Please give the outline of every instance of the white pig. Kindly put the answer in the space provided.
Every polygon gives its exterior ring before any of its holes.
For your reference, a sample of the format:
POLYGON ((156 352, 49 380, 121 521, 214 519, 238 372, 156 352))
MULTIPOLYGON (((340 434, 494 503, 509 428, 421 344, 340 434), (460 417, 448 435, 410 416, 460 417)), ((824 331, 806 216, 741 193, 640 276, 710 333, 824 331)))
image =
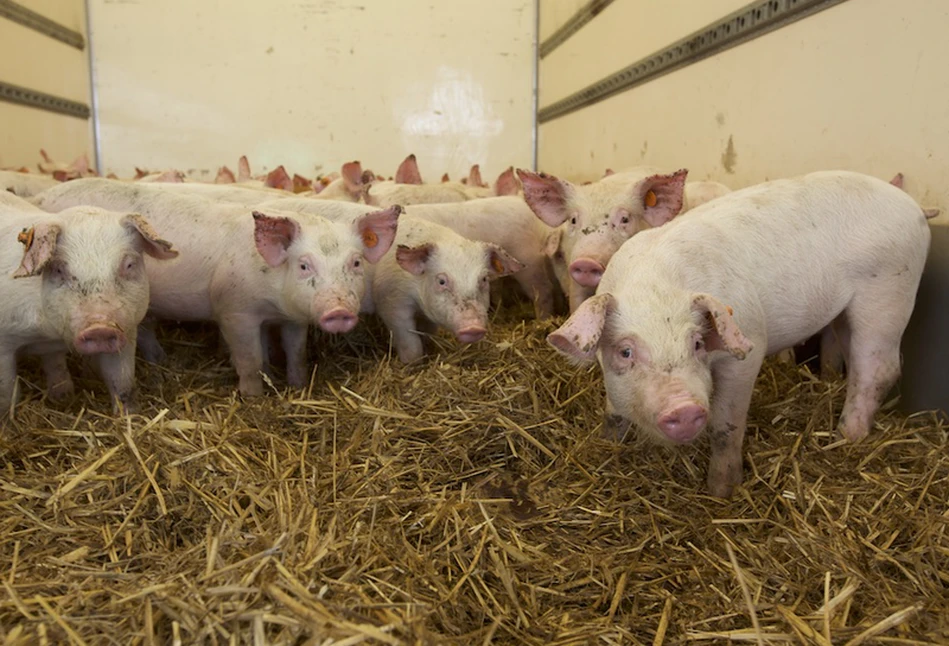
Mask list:
POLYGON ((538 217, 551 227, 563 226, 559 243, 571 280, 566 292, 572 312, 587 298, 592 296, 610 258, 625 241, 639 232, 666 223, 679 213, 683 204, 683 194, 687 170, 680 170, 671 174, 664 174, 653 168, 642 168, 610 175, 590 184, 579 186, 546 174, 537 174, 519 169, 518 174, 523 184, 524 199, 538 217))
POLYGON ((44 175, 38 175, 13 171, 0 171, 0 191, 4 191, 12 193, 20 197, 32 197, 45 190, 61 183, 50 176, 44 175))
POLYGON ((102 180, 77 180, 46 192, 37 198, 37 205, 53 212, 77 203, 89 203, 111 208, 133 209, 144 214, 178 243, 180 258, 161 264, 147 265, 152 294, 149 311, 157 318, 175 320, 207 320, 217 322, 229 347, 242 395, 262 395, 263 348, 260 331, 264 325, 279 324, 287 357, 287 377, 291 387, 302 387, 306 382, 305 350, 308 324, 312 323, 331 333, 346 333, 356 325, 358 309, 365 293, 365 263, 375 263, 390 247, 395 236, 400 207, 373 212, 370 207, 336 202, 333 208, 350 210, 352 216, 348 222, 332 222, 319 216, 268 209, 252 213, 252 207, 175 194, 149 186, 124 184, 102 180))
POLYGON ((625 243, 606 269, 596 295, 583 303, 562 327, 547 337, 554 347, 577 362, 598 359, 604 374, 608 414, 627 419, 649 434, 678 443, 691 442, 709 425, 711 446, 708 488, 714 496, 729 497, 742 478, 741 448, 755 380, 764 357, 799 343, 833 322, 842 330, 849 371, 847 393, 838 428, 842 436, 854 442, 868 435, 877 407, 900 373, 900 339, 911 314, 931 237, 924 213, 911 197, 885 182, 856 172, 817 172, 799 178, 769 182, 724 195, 657 230, 645 232, 625 243))
POLYGON ((66 351, 75 351, 92 359, 104 380, 116 411, 125 411, 132 405, 137 327, 145 315, 150 295, 142 253, 167 261, 178 254, 169 243, 160 238, 141 215, 115 213, 88 206, 73 207, 54 216, 5 198, 0 200, 0 296, 5 306, 0 311, 0 407, 6 412, 14 396, 18 353, 40 354, 52 401, 70 396, 74 387, 66 366, 66 351))

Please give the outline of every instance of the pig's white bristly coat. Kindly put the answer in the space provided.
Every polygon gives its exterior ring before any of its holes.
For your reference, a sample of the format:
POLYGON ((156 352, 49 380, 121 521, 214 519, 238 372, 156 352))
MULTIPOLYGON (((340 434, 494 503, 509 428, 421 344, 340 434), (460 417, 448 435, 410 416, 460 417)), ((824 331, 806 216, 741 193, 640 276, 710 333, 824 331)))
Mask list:
POLYGON ((253 205, 264 201, 278 199, 285 196, 293 197, 293 194, 277 189, 273 189, 262 186, 256 187, 233 184, 211 184, 192 182, 194 183, 150 183, 149 187, 158 190, 179 194, 201 197, 212 200, 247 205, 253 205))
POLYGON ((369 203, 382 208, 397 204, 403 206, 422 204, 461 202, 471 199, 466 191, 467 187, 459 183, 455 187, 454 183, 426 184, 401 184, 390 181, 374 182, 368 192, 367 199, 369 203))
MULTIPOLYGON (((241 379, 241 392, 260 395, 263 387, 258 373, 263 363, 259 327, 266 323, 287 323, 302 327, 305 341, 305 325, 317 322, 321 315, 340 305, 355 314, 366 290, 364 259, 356 268, 354 259, 362 257, 364 246, 355 222, 359 216, 378 210, 369 206, 326 201, 312 201, 328 211, 350 214, 347 221, 334 222, 318 215, 214 201, 149 186, 94 179, 73 181, 46 192, 33 201, 50 212, 84 203, 141 213, 181 252, 177 260, 147 263, 152 294, 150 310, 156 317, 174 320, 211 320, 220 324, 241 379), (287 261, 277 267, 269 267, 256 248, 252 212, 255 208, 272 217, 288 217, 300 223, 300 235, 289 245, 287 261), (315 268, 314 276, 304 277, 298 272, 302 260, 315 268)), ((293 384, 306 379, 302 346, 294 357, 288 349, 288 376, 293 384)))
POLYGON ((0 196, 0 298, 5 304, 0 313, 0 407, 7 407, 12 396, 16 373, 16 355, 19 351, 43 355, 48 382, 71 389, 71 381, 65 367, 64 353, 72 348, 77 335, 92 322, 107 322, 118 327, 127 339, 127 347, 117 354, 93 356, 113 398, 127 406, 134 383, 134 357, 137 327, 147 312, 150 288, 143 270, 119 277, 120 268, 127 262, 142 262, 142 240, 133 229, 123 224, 124 214, 87 206, 69 208, 57 215, 50 215, 9 194, 0 196), (45 270, 41 275, 12 278, 24 255, 24 247, 17 239, 21 230, 55 224, 61 228, 53 257, 70 275, 68 282, 56 283, 45 270))
MULTIPOLYGON (((712 459, 708 485, 716 495, 729 495, 741 474, 740 444, 755 379, 763 357, 802 342, 842 315, 849 330, 848 393, 839 429, 847 439, 857 439, 867 433, 881 398, 899 374, 899 341, 911 314, 930 241, 930 230, 920 207, 905 192, 881 180, 852 172, 818 172, 799 178, 769 182, 724 195, 659 228, 634 236, 614 255, 598 287, 597 295, 612 294, 613 302, 596 353, 603 370, 609 411, 631 419, 642 429, 657 434, 656 417, 675 398, 687 397, 705 406, 711 398, 712 459), (741 361, 719 351, 697 361, 691 339, 707 325, 692 305, 695 294, 709 294, 734 311, 734 322, 755 348, 741 361), (621 338, 641 341, 651 360, 619 374, 609 368, 605 359, 621 338)), ((580 326, 588 312, 578 310, 561 329, 579 335, 580 344, 596 331, 580 326)))
POLYGON ((43 191, 53 187, 59 184, 57 180, 49 176, 24 173, 12 171, 0 171, 0 191, 5 192, 12 191, 16 195, 22 197, 31 197, 36 195, 43 191))

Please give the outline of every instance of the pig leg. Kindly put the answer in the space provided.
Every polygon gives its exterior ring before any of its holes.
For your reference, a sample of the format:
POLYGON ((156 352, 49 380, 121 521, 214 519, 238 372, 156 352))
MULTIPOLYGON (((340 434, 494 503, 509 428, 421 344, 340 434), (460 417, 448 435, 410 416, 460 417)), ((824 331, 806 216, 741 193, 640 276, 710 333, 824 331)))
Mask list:
POLYGON ((74 385, 67 366, 65 353, 58 352, 54 353, 43 354, 41 358, 43 369, 46 379, 49 400, 53 402, 60 402, 72 396, 74 392, 74 385))
POLYGON ((260 375, 263 368, 263 349, 261 339, 261 332, 262 322, 255 316, 244 314, 234 314, 221 317, 219 324, 221 332, 230 350, 231 362, 238 374, 239 382, 239 390, 242 395, 251 397, 264 395, 263 381, 260 375))
POLYGON ((135 356, 136 342, 133 337, 120 352, 114 353, 93 355, 92 359, 105 383, 112 400, 114 412, 118 414, 127 414, 134 411, 136 407, 134 401, 134 388, 135 356))
POLYGON ((166 353, 160 344, 157 338, 155 328, 157 322, 153 319, 147 318, 138 326, 137 339, 137 345, 143 358, 149 363, 158 364, 163 363, 167 357, 166 353))
POLYGON ((286 357, 286 371, 288 384, 295 389, 301 389, 306 387, 308 382, 307 357, 307 347, 308 325, 295 323, 284 323, 280 326, 281 338, 286 357))
POLYGON ((380 305, 378 312, 392 335, 393 344, 401 362, 409 363, 418 359, 424 355, 424 347, 422 338, 416 326, 414 306, 408 305, 400 305, 396 306, 386 303, 380 305))
POLYGON ((849 342, 849 330, 845 316, 840 316, 822 330, 820 342, 820 374, 823 379, 830 379, 842 375, 845 364, 845 359, 849 342))
POLYGON ((841 435, 851 441, 857 441, 865 437, 871 429, 873 418, 883 399, 900 374, 900 341, 913 309, 916 289, 899 284, 900 290, 887 285, 874 285, 856 295, 846 311, 847 321, 850 331, 850 344, 848 360, 847 393, 838 428, 841 435))
POLYGON ((521 289, 532 301, 534 305, 535 316, 538 320, 551 317, 554 312, 554 299, 552 285, 547 275, 545 259, 542 255, 532 262, 528 262, 526 267, 512 275, 519 285, 521 289))
POLYGON ((9 410, 14 398, 16 387, 17 372, 16 367, 16 354, 15 349, 5 347, 0 349, 0 417, 4 417, 9 410))
MULTIPOLYGON (((762 360, 760 353, 754 351, 743 360, 723 359, 712 368, 715 389, 710 406, 710 462, 707 480, 708 489, 712 496, 729 499, 742 480, 742 446, 747 423, 747 417, 755 382, 762 360)), ((756 342, 757 347, 766 347, 766 343, 756 342)))

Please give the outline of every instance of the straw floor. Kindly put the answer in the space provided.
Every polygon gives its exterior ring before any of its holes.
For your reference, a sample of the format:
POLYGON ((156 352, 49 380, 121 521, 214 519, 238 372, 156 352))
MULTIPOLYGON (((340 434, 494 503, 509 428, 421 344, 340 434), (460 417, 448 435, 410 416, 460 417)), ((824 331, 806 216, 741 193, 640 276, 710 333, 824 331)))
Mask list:
POLYGON ((707 454, 703 445, 677 450, 634 441, 621 445, 601 439, 602 384, 596 369, 569 368, 543 341, 555 323, 520 322, 506 313, 485 342, 462 348, 445 336, 436 341, 438 355, 406 368, 388 356, 388 337, 377 323, 341 338, 319 339, 311 388, 306 393, 282 391, 279 369, 271 396, 246 402, 232 393, 236 381, 209 327, 169 328, 163 337, 171 360, 162 367, 139 364, 141 415, 111 419, 103 388, 94 378, 79 379, 75 401, 56 409, 43 402, 35 371, 26 371, 15 423, 0 439, 0 634, 4 644, 664 644, 709 643, 890 644, 949 643, 949 439, 946 426, 929 415, 880 414, 872 437, 856 446, 835 439, 831 428, 843 401, 843 384, 822 382, 803 370, 769 362, 758 380, 746 443, 745 484, 731 502, 703 495, 707 454))

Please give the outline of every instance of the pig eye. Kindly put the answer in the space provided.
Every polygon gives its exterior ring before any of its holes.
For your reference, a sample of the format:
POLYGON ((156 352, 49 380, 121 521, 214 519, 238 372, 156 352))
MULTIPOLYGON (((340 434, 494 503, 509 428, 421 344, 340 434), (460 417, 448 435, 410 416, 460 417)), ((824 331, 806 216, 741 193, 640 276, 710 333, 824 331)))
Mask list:
POLYGON ((361 262, 358 258, 354 260, 354 267, 357 268, 361 266, 361 262))
POLYGON ((705 340, 700 337, 694 341, 694 348, 695 352, 699 352, 703 350, 705 346, 704 341, 705 340))
POLYGON ((439 276, 438 281, 439 286, 446 286, 447 284, 447 280, 444 278, 439 276))
POLYGON ((621 349, 619 354, 622 358, 627 360, 632 359, 633 353, 632 349, 628 347, 625 347, 621 349))
POLYGON ((571 218, 571 223, 572 225, 576 225, 577 223, 577 218, 574 216, 575 217, 571 218))
POLYGON ((629 218, 628 216, 624 216, 621 220, 621 223, 624 224, 628 224, 629 222, 629 218))

